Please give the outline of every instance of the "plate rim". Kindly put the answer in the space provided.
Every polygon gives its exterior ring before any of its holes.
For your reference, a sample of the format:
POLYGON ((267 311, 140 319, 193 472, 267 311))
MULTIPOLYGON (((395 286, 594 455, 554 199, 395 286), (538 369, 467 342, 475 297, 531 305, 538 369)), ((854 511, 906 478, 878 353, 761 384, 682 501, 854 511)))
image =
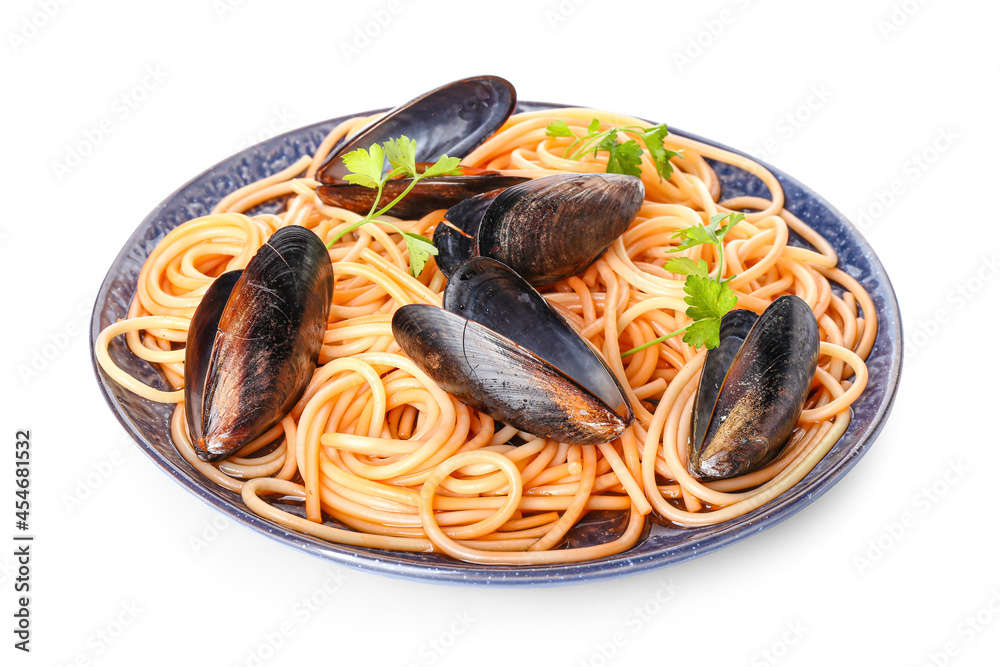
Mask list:
MULTIPOLYGON (((757 162, 781 180, 786 178, 837 218, 838 222, 853 232, 854 240, 872 265, 875 281, 885 287, 888 321, 879 319, 880 328, 888 324, 897 334, 892 345, 886 391, 871 423, 858 437, 857 449, 835 464, 808 493, 770 507, 766 505, 753 511, 757 516, 704 538, 707 544, 675 545, 630 558, 628 550, 610 557, 588 561, 535 566, 494 566, 454 562, 424 563, 392 561, 400 552, 383 552, 328 542, 288 529, 255 514, 244 505, 238 505, 207 491, 210 482, 193 468, 184 472, 148 442, 106 385, 110 380, 99 366, 94 351, 103 306, 119 266, 136 245, 143 232, 178 195, 209 174, 247 151, 258 150, 289 137, 350 118, 387 111, 379 109, 347 115, 301 126, 239 150, 192 177, 157 204, 132 232, 111 264, 97 294, 91 316, 89 353, 98 387, 115 417, 143 453, 176 482, 212 507, 254 531, 301 552, 359 570, 422 583, 499 586, 504 587, 569 585, 635 574, 674 565, 720 550, 789 519, 819 498, 842 479, 872 447, 892 410, 901 378, 904 340, 898 299, 885 267, 865 237, 847 217, 811 188, 771 164, 738 150, 687 131, 671 127, 672 133, 741 155, 757 162)), ((563 108, 578 108, 567 104, 518 100, 514 113, 563 108)))

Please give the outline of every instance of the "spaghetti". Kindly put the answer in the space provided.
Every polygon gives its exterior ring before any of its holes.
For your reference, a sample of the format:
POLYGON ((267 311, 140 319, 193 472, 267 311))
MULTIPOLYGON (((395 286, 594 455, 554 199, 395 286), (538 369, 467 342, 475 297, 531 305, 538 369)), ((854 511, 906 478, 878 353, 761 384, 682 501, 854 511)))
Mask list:
MULTIPOLYGON (((318 367, 302 399, 280 424, 224 461, 206 464, 195 455, 183 414, 184 344, 191 317, 212 280, 225 271, 241 269, 278 227, 303 224, 326 242, 361 216, 323 203, 316 195, 316 170, 335 144, 373 119, 355 117, 336 126, 313 156, 303 157, 283 171, 232 192, 209 215, 181 224, 160 241, 143 266, 127 317, 103 330, 96 341, 96 358, 109 377, 148 400, 176 403, 170 427, 172 439, 185 459, 211 482, 241 494, 251 511, 296 531, 346 545, 421 552, 438 551, 464 561, 521 565, 589 560, 622 552, 636 543, 651 512, 680 526, 714 524, 752 511, 794 486, 823 458, 848 427, 851 405, 866 387, 866 363, 878 329, 874 305, 862 286, 839 269, 830 243, 784 208, 784 196, 776 178, 753 160, 672 134, 664 145, 684 155, 673 159, 674 173, 662 182, 645 154, 641 171, 647 197, 631 227, 585 273, 542 288, 545 298, 606 360, 624 388, 637 418, 616 441, 594 447, 561 443, 503 427, 444 392, 401 353, 392 336, 390 320, 397 307, 413 303, 439 305, 446 278, 431 261, 417 279, 408 274, 406 244, 377 224, 362 226, 330 248, 336 285, 318 367), (740 477, 705 483, 690 477, 684 464, 693 400, 705 354, 674 337, 623 358, 621 353, 686 325, 683 280, 663 269, 677 231, 734 209, 747 213, 726 239, 725 256, 740 307, 761 313, 778 295, 795 294, 805 300, 819 321, 821 357, 811 393, 793 436, 778 458, 762 469, 740 477), (580 548, 559 548, 574 525, 595 509, 628 512, 628 525, 614 541, 580 548), (149 388, 116 367, 108 352, 109 341, 122 334, 133 354, 160 367, 173 392, 149 388), (720 201, 721 183, 706 158, 728 163, 761 179, 771 197, 742 197, 720 201), (287 195, 289 204, 281 215, 245 215, 258 204, 287 195), (272 495, 300 501, 305 509, 300 517, 267 501, 272 495), (790 230, 808 242, 812 249, 788 245, 790 230)), ((516 176, 605 171, 606 157, 590 154, 577 161, 562 157, 572 138, 546 136, 546 126, 559 119, 580 130, 594 117, 604 126, 649 125, 629 117, 586 109, 558 109, 516 115, 462 163, 516 176)), ((416 220, 388 219, 405 231, 430 237, 445 213, 441 209, 416 220)), ((683 252, 693 260, 719 261, 701 245, 683 252)))

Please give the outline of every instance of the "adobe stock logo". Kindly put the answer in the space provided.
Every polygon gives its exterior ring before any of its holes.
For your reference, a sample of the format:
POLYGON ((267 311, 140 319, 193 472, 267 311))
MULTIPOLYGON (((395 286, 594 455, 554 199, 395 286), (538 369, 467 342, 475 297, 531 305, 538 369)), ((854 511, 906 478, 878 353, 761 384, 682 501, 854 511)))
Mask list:
POLYGON ((672 578, 668 580, 660 580, 659 585, 642 603, 634 606, 625 614, 619 627, 610 634, 599 638, 592 643, 590 653, 575 663, 578 667, 608 667, 615 662, 616 658, 621 651, 635 636, 639 636, 646 626, 654 621, 655 617, 674 600, 681 588, 672 578))
POLYGON ((255 132, 246 136, 237 146, 235 150, 241 150, 265 140, 270 139, 292 128, 295 117, 295 115, 284 106, 273 108, 271 116, 268 120, 265 125, 255 132))
POLYGON ((681 73, 690 66, 715 44, 718 39, 724 34, 729 26, 736 22, 742 12, 746 11, 750 6, 752 0, 732 0, 732 4, 736 5, 736 9, 723 8, 716 16, 702 21, 701 29, 689 36, 684 47, 673 52, 672 58, 678 72, 681 73))
POLYGON ((862 231, 868 230, 886 214, 932 167, 946 153, 957 143, 961 136, 952 126, 948 125, 937 128, 934 138, 923 147, 913 153, 901 164, 899 176, 893 179, 886 187, 877 189, 867 203, 861 206, 855 216, 855 225, 862 231))
POLYGON ((755 653, 751 660, 751 667, 766 667, 778 664, 789 652, 791 647, 795 646, 804 637, 808 630, 800 620, 786 621, 783 633, 766 648, 755 653))
MULTIPOLYGON (((307 595, 303 596, 291 606, 290 614, 259 636, 245 652, 245 658, 233 664, 237 667, 262 667, 279 653, 286 643, 331 600, 339 593, 345 581, 349 580, 349 575, 338 568, 326 569, 326 576, 321 584, 317 586, 307 595)), ((283 660, 278 663, 284 664, 283 660)))
POLYGON ((88 666, 102 663, 98 659, 113 647, 128 630, 142 617, 146 610, 135 600, 121 602, 118 609, 110 616, 109 620, 88 635, 85 641, 85 648, 80 650, 70 659, 61 661, 57 664, 61 667, 73 667, 88 666))
POLYGON ((244 0, 215 0, 212 5, 217 17, 220 21, 226 19, 228 15, 234 12, 243 5, 244 0))
POLYGON ((339 46, 346 63, 351 63, 354 58, 358 56, 391 24, 393 20, 403 9, 402 0, 390 0, 384 8, 370 11, 370 19, 355 27, 352 41, 341 41, 339 46))
POLYGON ((876 537, 869 540, 863 552, 855 555, 853 561, 858 573, 863 575, 897 546, 900 542, 919 522, 922 516, 929 514, 949 493, 952 489, 972 468, 958 460, 949 460, 946 469, 936 479, 920 488, 911 498, 911 506, 890 521, 882 523, 883 531, 876 537))
POLYGON ((888 17, 881 18, 877 21, 876 25, 883 39, 887 41, 914 17, 928 0, 903 0, 903 2, 893 4, 888 17))
POLYGON ((83 129, 80 138, 66 146, 63 160, 52 161, 52 170, 58 182, 62 182, 64 178, 82 165, 89 156, 93 154, 98 146, 149 97, 150 93, 160 87, 168 75, 158 65, 151 65, 146 67, 140 80, 123 93, 114 98, 110 106, 110 113, 106 115, 94 125, 83 129))
POLYGON ((810 86, 806 97, 798 104, 784 113, 774 124, 775 133, 765 139, 757 150, 752 151, 752 155, 761 160, 771 159, 801 128, 805 127, 824 106, 835 96, 825 83, 810 86))
POLYGON ((60 11, 71 0, 39 0, 37 4, 38 10, 22 17, 17 31, 9 31, 7 35, 8 41, 16 55, 29 41, 33 39, 57 16, 60 11))
POLYGON ((587 0, 562 0, 557 4, 545 10, 544 15, 549 25, 550 30, 556 30, 560 24, 568 20, 577 10, 581 5, 586 4, 587 0))
POLYGON ((477 619, 471 616, 468 611, 454 613, 449 624, 436 635, 425 641, 418 650, 419 661, 410 663, 408 667, 430 666, 436 663, 443 657, 445 653, 455 645, 459 638, 471 628, 477 619))
POLYGON ((85 333, 87 320, 89 316, 93 300, 88 298, 79 302, 75 307, 71 318, 46 335, 34 349, 28 351, 26 359, 16 367, 16 371, 24 386, 28 385, 42 374, 76 339, 85 333))
POLYGON ((121 449, 115 449, 106 457, 92 463, 88 471, 78 477, 72 489, 72 493, 64 492, 60 498, 67 513, 72 514, 76 511, 99 489, 109 480, 126 461, 126 452, 132 451, 131 446, 121 449))
POLYGON ((990 597, 976 610, 968 614, 956 625, 953 636, 936 650, 926 652, 927 659, 920 667, 947 667, 962 651, 963 647, 969 645, 979 636, 988 629, 1000 614, 1000 591, 995 587, 989 591, 990 597))
POLYGON ((914 326, 907 325, 903 349, 903 359, 908 362, 935 340, 945 327, 951 324, 956 314, 960 312, 980 297, 980 293, 987 288, 993 279, 1000 274, 1000 261, 995 253, 988 257, 983 257, 975 268, 967 273, 965 278, 956 282, 946 295, 946 307, 936 308, 930 317, 921 320, 914 326))

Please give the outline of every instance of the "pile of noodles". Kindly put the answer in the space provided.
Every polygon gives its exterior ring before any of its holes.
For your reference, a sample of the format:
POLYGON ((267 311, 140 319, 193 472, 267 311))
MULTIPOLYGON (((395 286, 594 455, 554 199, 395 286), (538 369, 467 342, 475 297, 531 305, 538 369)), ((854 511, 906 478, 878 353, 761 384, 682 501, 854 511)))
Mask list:
MULTIPOLYGON (((855 280, 837 268, 837 256, 822 237, 784 209, 780 183, 757 162, 672 134, 665 147, 684 152, 673 160, 673 176, 661 182, 646 155, 642 167, 646 198, 632 226, 585 273, 541 289, 552 306, 601 352, 625 389, 637 418, 616 442, 580 447, 505 428, 444 392, 401 353, 392 336, 390 318, 397 307, 412 303, 440 304, 446 279, 431 260, 418 278, 409 275, 407 251, 400 235, 379 224, 365 225, 330 249, 336 284, 319 365, 305 394, 281 424, 220 463, 199 461, 188 436, 183 410, 184 344, 191 316, 214 276, 243 267, 277 227, 303 224, 327 241, 360 216, 320 202, 313 174, 335 144, 373 119, 356 117, 335 127, 314 156, 305 156, 283 171, 230 193, 209 215, 182 224, 163 238, 144 264, 127 318, 101 332, 94 352, 109 377, 148 400, 175 403, 170 435, 183 457, 213 483, 240 493, 250 510, 285 527, 337 543, 416 552, 437 551, 474 563, 534 564, 588 560, 620 553, 636 543, 651 512, 681 527, 731 520, 766 503, 799 482, 833 446, 850 423, 850 407, 867 385, 866 359, 877 331, 873 301, 855 280), (621 353, 688 324, 682 277, 663 270, 675 232, 729 210, 749 211, 725 239, 726 262, 741 308, 762 312, 777 296, 794 293, 806 301, 818 319, 822 347, 812 391, 790 442, 778 458, 757 473, 703 484, 689 476, 684 466, 693 400, 705 354, 674 338, 622 359, 621 353), (590 510, 628 511, 628 525, 613 542, 565 549, 565 535, 590 510), (115 366, 107 352, 110 340, 123 334, 133 354, 160 367, 175 391, 162 392, 140 383, 115 366), (771 199, 744 197, 719 202, 720 183, 705 157, 731 164, 762 179, 771 199), (260 203, 289 195, 287 210, 279 215, 244 215, 260 203), (305 519, 267 501, 303 502, 305 519), (788 246, 790 229, 815 249, 788 246)), ((520 176, 606 171, 606 153, 573 161, 561 156, 572 139, 546 137, 546 125, 561 119, 582 132, 595 116, 604 126, 649 125, 637 119, 589 109, 560 109, 516 115, 462 163, 520 176)), ((443 209, 416 220, 389 219, 403 229, 430 237, 443 218, 443 209)), ((682 254, 715 265, 714 250, 702 245, 682 254)))

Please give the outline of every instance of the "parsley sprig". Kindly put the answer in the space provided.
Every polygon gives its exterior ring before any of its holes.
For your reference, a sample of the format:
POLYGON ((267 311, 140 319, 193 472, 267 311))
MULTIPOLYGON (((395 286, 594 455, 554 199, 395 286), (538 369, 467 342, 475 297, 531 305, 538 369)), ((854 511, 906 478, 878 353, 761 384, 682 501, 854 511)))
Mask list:
POLYGON ((422 235, 403 231, 394 224, 377 219, 388 212, 408 194, 419 181, 431 177, 456 174, 460 158, 442 156, 432 165, 420 172, 416 165, 416 141, 405 136, 391 139, 381 144, 372 144, 368 149, 360 148, 345 154, 342 158, 350 173, 344 179, 349 183, 375 189, 376 193, 372 207, 365 217, 341 231, 326 246, 331 248, 340 238, 365 224, 373 222, 386 225, 402 235, 409 253, 411 275, 419 276, 430 256, 437 255, 438 251, 431 241, 422 235), (411 182, 401 194, 381 209, 377 209, 386 181, 399 176, 410 178, 411 182), (387 158, 392 169, 383 173, 384 163, 387 158))
POLYGON ((694 321, 684 327, 623 353, 623 358, 683 333, 683 341, 696 348, 703 346, 707 349, 718 347, 722 317, 737 305, 737 298, 728 283, 734 276, 724 277, 726 270, 723 239, 745 217, 743 213, 722 213, 711 217, 708 225, 697 225, 679 230, 672 237, 682 239, 681 244, 667 252, 678 252, 704 244, 713 246, 719 259, 716 276, 710 276, 707 262, 703 260, 694 261, 686 257, 671 258, 663 267, 668 271, 687 276, 684 283, 686 315, 694 321))
POLYGON ((636 137, 643 142, 661 180, 671 176, 673 169, 670 159, 682 153, 664 149, 663 143, 669 131, 665 123, 646 128, 635 126, 614 127, 601 131, 599 120, 595 118, 590 122, 585 135, 578 137, 565 121, 560 120, 552 123, 547 127, 546 136, 557 137, 570 137, 576 140, 565 149, 563 157, 570 159, 577 160, 592 150, 595 157, 600 150, 608 153, 607 173, 618 173, 642 176, 640 167, 643 149, 635 139, 629 139, 623 143, 619 142, 618 136, 619 132, 636 137))

